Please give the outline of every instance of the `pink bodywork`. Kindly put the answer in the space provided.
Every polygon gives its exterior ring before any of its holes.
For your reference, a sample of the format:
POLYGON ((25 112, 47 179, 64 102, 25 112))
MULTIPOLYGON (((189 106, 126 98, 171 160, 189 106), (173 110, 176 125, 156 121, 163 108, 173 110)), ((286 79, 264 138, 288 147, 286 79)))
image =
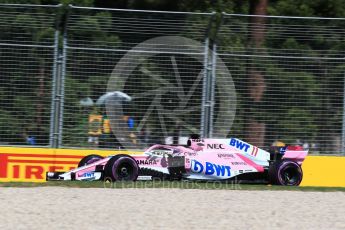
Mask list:
MULTIPOLYGON (((95 162, 91 164, 84 166, 85 167, 75 169, 76 173, 76 179, 78 179, 78 178, 83 176, 85 172, 86 173, 93 171, 97 170, 96 169, 96 166, 99 165, 103 165, 103 166, 108 162, 111 157, 107 157, 103 159, 95 162)), ((73 169, 72 172, 74 171, 73 169)))
POLYGON ((295 161, 299 164, 301 165, 304 160, 306 157, 308 153, 308 151, 304 151, 302 150, 296 151, 286 150, 285 153, 282 158, 285 159, 289 159, 295 161))
MULTIPOLYGON (((217 141, 218 140, 205 139, 201 142, 191 142, 189 148, 181 146, 160 145, 156 145, 152 146, 145 151, 145 153, 149 153, 157 149, 170 149, 173 155, 180 156, 185 156, 185 167, 188 173, 196 170, 200 164, 205 166, 210 164, 214 165, 214 168, 219 167, 230 167, 232 172, 263 172, 264 170, 263 165, 258 164, 248 157, 243 154, 234 147, 217 141), (195 166, 195 162, 199 163, 195 166)), ((248 152, 249 156, 252 152, 256 153, 259 149, 254 146, 252 151, 248 146, 248 152)), ((152 164, 150 168, 155 167, 162 167, 157 160, 156 164, 152 164)), ((205 169, 200 173, 205 173, 206 167, 202 167, 205 169)), ((256 158, 253 155, 252 158, 256 158)), ((136 159, 139 158, 135 156, 136 159)))
MULTIPOLYGON (((247 143, 235 138, 229 139, 213 139, 191 140, 190 147, 165 145, 154 145, 144 151, 144 155, 132 155, 138 164, 140 168, 146 168, 166 173, 168 173, 168 166, 166 152, 173 156, 184 156, 185 161, 184 164, 187 174, 192 175, 196 175, 200 177, 226 179, 243 173, 252 172, 263 172, 269 165, 270 154, 265 151, 247 143)), ((282 159, 290 159, 301 164, 305 158, 308 151, 298 150, 296 151, 287 149, 282 159)), ((97 165, 105 165, 112 156, 108 157, 76 170, 76 178, 81 177, 85 173, 95 170, 97 165)))

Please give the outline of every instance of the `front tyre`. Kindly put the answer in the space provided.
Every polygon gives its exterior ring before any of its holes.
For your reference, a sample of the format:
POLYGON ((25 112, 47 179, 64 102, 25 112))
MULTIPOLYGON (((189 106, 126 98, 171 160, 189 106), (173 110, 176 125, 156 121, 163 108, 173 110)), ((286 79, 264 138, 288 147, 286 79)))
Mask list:
POLYGON ((270 183, 275 185, 292 186, 297 186, 301 183, 303 176, 303 172, 301 166, 296 162, 289 160, 279 160, 270 165, 269 174, 269 179, 270 183))
POLYGON ((104 170, 105 176, 105 180, 118 181, 136 181, 139 173, 139 167, 135 159, 127 155, 117 155, 119 156, 114 156, 109 160, 105 166, 104 170))

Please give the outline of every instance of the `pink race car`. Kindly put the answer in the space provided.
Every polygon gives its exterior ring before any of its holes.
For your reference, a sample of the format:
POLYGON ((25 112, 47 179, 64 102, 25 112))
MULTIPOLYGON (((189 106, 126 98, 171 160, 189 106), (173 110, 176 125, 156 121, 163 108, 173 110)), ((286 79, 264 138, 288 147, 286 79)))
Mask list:
POLYGON ((67 172, 46 172, 46 180, 79 180, 83 181, 98 180, 121 181, 151 180, 155 178, 170 179, 207 180, 230 180, 235 178, 241 180, 263 181, 266 183, 281 185, 296 186, 301 183, 303 175, 301 165, 308 153, 309 152, 297 148, 292 150, 288 147, 281 148, 279 152, 271 153, 236 138, 231 138, 227 139, 189 139, 186 146, 158 145, 154 145, 149 148, 141 155, 132 155, 122 154, 110 156, 104 158, 98 155, 90 155, 83 158, 80 162, 77 168, 67 172))

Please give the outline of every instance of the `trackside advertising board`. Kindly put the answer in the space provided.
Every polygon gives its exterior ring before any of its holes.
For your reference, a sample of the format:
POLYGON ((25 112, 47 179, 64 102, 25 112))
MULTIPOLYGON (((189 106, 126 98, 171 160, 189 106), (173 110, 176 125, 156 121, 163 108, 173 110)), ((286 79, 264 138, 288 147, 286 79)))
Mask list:
POLYGON ((303 173, 303 178, 302 182, 299 186, 309 186, 332 187, 345 187, 345 156, 308 156, 305 160, 302 165, 303 173))
POLYGON ((138 154, 138 152, 95 150, 86 150, 64 149, 38 148, 24 148, 4 147, 0 147, 0 182, 8 182, 12 181, 17 182, 45 182, 45 172, 50 171, 67 171, 76 168, 81 158, 87 155, 94 154, 105 156, 114 155, 121 153, 130 154, 138 154))
MULTIPOLYGON (((120 153, 131 154, 139 154, 143 152, 126 151, 94 150, 59 149, 43 148, 26 148, 4 147, 0 147, 0 182, 45 182, 45 171, 67 171, 76 167, 81 158, 87 155, 96 154, 103 156, 115 155, 120 153)), ((303 172, 304 174, 301 186, 343 187, 345 187, 345 157, 337 156, 307 156, 302 166, 303 172)))

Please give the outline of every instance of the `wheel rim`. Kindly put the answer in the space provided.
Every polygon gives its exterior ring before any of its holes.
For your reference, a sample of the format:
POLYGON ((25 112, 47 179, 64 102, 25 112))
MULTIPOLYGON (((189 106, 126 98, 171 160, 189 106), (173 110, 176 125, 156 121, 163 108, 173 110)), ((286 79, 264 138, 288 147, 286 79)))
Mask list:
POLYGON ((296 166, 292 165, 288 166, 286 166, 282 171, 281 176, 281 180, 283 185, 297 185, 299 184, 301 179, 301 175, 299 170, 296 166))
POLYGON ((124 163, 120 163, 117 167, 113 167, 113 171, 114 175, 116 175, 117 180, 122 180, 127 181, 125 180, 129 180, 133 179, 131 178, 133 174, 134 170, 133 165, 128 162, 122 162, 124 163))

